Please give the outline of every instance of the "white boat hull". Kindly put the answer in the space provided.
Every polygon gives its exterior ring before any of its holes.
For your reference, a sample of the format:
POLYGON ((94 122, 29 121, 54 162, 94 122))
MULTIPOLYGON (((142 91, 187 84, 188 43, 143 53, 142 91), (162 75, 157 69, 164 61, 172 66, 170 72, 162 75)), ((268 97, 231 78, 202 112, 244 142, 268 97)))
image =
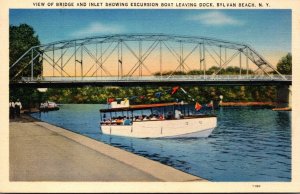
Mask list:
POLYGON ((202 118, 194 118, 186 119, 155 121, 143 121, 135 122, 131 125, 102 125, 101 128, 103 134, 132 137, 139 138, 174 138, 197 137, 207 137, 211 134, 213 130, 217 125, 217 117, 204 117, 202 118))

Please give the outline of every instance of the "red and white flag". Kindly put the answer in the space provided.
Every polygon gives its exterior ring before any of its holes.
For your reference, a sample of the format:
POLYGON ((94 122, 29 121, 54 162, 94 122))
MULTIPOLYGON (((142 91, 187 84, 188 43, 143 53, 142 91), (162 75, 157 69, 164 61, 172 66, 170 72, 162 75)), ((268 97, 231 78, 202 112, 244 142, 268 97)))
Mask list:
POLYGON ((172 90, 171 95, 175 94, 179 89, 181 87, 177 86, 175 87, 173 87, 172 90))
POLYGON ((196 102, 195 106, 195 110, 198 111, 203 107, 197 102, 196 102))

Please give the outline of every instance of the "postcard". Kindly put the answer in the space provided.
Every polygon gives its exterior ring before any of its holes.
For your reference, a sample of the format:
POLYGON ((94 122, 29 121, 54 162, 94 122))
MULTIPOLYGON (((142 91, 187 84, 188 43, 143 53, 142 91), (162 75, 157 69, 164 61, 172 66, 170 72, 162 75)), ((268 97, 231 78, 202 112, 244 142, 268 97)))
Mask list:
POLYGON ((0 140, 1 144, 0 183, 0 192, 82 192, 129 193, 170 192, 174 193, 191 192, 299 192, 299 129, 298 108, 299 65, 300 2, 295 0, 270 0, 170 1, 156 0, 144 1, 128 0, 124 1, 108 0, 95 1, 91 0, 75 1, 41 0, 15 1, 1 0, 0 24, 1 40, 1 122, 0 140))

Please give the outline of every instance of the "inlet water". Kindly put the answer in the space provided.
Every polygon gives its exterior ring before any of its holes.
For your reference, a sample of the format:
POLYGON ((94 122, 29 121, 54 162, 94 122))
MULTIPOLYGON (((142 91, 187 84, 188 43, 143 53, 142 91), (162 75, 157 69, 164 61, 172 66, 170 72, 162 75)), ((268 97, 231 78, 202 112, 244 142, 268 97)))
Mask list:
POLYGON ((70 104, 66 104, 61 106, 59 111, 55 111, 46 113, 35 113, 31 115, 46 122, 56 125, 97 140, 165 164, 194 175, 213 181, 277 181, 286 182, 291 181, 291 112, 276 112, 268 108, 260 107, 234 107, 236 108, 225 107, 221 108, 215 112, 218 116, 218 126, 208 138, 172 139, 138 139, 105 135, 100 133, 99 124, 100 120, 99 109, 105 105, 70 104))

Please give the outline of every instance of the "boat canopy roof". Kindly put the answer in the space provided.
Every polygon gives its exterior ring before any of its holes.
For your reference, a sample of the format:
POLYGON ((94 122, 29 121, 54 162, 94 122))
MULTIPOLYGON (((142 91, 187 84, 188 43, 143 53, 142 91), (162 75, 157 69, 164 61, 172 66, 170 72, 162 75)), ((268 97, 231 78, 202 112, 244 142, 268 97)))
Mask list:
POLYGON ((128 107, 117 108, 101 109, 98 111, 103 112, 112 112, 125 111, 138 110, 149 109, 153 108, 162 107, 178 105, 183 105, 180 103, 176 102, 173 102, 169 103, 165 103, 149 104, 135 105, 131 105, 128 107))

